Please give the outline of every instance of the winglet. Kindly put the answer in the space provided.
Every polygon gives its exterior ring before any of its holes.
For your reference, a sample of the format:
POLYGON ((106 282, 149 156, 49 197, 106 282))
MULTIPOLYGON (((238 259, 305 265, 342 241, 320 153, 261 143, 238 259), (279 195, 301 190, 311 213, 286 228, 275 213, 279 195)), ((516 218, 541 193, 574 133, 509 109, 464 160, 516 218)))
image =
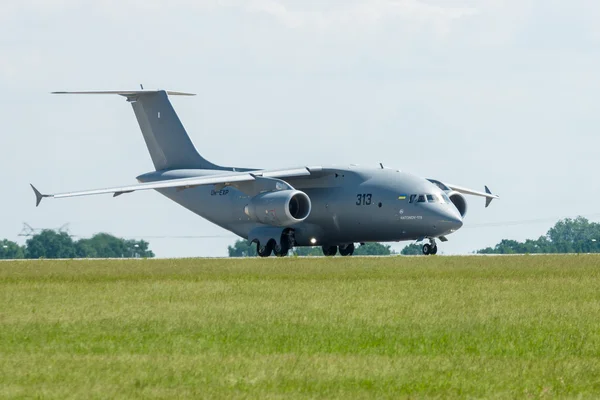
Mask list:
MULTIPOLYGON (((485 207, 487 208, 490 204, 494 198, 495 197, 486 197, 486 203, 485 207)), ((492 194, 490 190, 486 185, 485 187, 485 191, 486 193, 491 195, 492 194)))
POLYGON ((133 192, 133 190, 126 190, 124 191, 120 191, 114 192, 113 197, 116 197, 121 195, 124 194, 133 192))
POLYGON ((30 185, 35 193, 36 199, 36 207, 39 206, 40 203, 44 197, 49 197, 46 195, 44 195, 37 190, 31 183, 30 185))

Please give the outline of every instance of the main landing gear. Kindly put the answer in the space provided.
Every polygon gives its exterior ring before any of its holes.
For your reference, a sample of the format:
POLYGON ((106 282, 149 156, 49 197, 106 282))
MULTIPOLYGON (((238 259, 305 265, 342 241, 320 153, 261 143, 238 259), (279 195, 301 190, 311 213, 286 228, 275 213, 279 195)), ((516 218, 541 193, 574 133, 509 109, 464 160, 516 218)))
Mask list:
MULTIPOLYGON (((278 257, 284 257, 288 255, 290 249, 296 244, 294 232, 293 230, 289 230, 282 233, 279 245, 274 238, 270 238, 265 245, 257 241, 256 242, 256 248, 258 256, 263 257, 268 257, 274 254, 278 257)), ((333 245, 326 245, 322 246, 322 251, 325 256, 335 256, 338 252, 342 256, 352 256, 355 249, 354 243, 337 246, 333 245)))
POLYGON ((349 243, 351 244, 344 245, 336 246, 325 246, 327 245, 322 246, 322 249, 324 256, 328 256, 328 257, 337 255, 338 249, 341 256, 352 256, 355 249, 355 247, 353 243, 349 243))
POLYGON ((289 244, 276 244, 274 240, 270 240, 267 245, 263 246, 259 243, 257 243, 257 252, 258 256, 263 257, 268 257, 272 255, 270 254, 274 254, 278 257, 283 257, 287 256, 289 251, 291 247, 289 244))
POLYGON ((437 246, 435 239, 431 238, 430 239, 430 243, 424 245, 422 249, 424 255, 433 255, 437 254, 438 249, 437 246))
POLYGON ((351 244, 343 245, 339 246, 339 252, 341 256, 352 256, 355 249, 354 245, 353 243, 349 243, 351 244))
POLYGON ((263 245, 259 242, 257 242, 257 252, 258 256, 263 257, 268 257, 274 254, 278 257, 284 257, 288 255, 290 249, 293 247, 295 240, 293 231, 283 232, 280 241, 278 245, 274 239, 269 240, 266 245, 263 245))
POLYGON ((337 246, 324 246, 326 245, 322 246, 322 249, 324 256, 330 257, 336 255, 338 250, 337 246))
POLYGON ((278 257, 283 257, 287 256, 291 247, 290 243, 288 242, 283 242, 279 245, 275 245, 274 249, 273 250, 274 254, 278 257))
POLYGON ((261 246, 261 244, 257 242, 257 254, 261 257, 269 257, 272 253, 275 246, 275 242, 271 239, 265 246, 261 246))

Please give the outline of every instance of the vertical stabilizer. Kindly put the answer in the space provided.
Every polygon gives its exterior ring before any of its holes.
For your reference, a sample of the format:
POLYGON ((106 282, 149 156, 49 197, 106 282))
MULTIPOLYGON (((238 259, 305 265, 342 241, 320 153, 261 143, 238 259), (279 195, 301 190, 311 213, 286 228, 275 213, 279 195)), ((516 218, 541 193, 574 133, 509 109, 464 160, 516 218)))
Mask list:
POLYGON ((155 91, 157 92, 144 93, 127 96, 131 103, 156 170, 173 169, 214 169, 223 170, 224 168, 211 163, 202 157, 195 148, 184 127, 172 106, 166 91, 155 91))
POLYGON ((232 168, 221 167, 206 160, 198 153, 170 102, 168 95, 175 95, 190 96, 194 94, 181 92, 160 90, 135 90, 131 91, 88 91, 66 92, 53 92, 53 94, 117 94, 125 97, 131 102, 145 141, 156 170, 175 169, 201 169, 232 170, 232 168))

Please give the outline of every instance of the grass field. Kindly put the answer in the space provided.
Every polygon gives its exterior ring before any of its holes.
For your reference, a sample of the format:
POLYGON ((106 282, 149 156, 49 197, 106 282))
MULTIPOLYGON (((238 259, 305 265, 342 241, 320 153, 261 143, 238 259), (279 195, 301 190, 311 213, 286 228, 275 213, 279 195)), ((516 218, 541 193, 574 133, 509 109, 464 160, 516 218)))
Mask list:
POLYGON ((0 263, 0 397, 81 398, 315 398, 409 397, 414 398, 600 398, 600 256, 570 256, 359 258, 214 260, 44 261, 0 263))

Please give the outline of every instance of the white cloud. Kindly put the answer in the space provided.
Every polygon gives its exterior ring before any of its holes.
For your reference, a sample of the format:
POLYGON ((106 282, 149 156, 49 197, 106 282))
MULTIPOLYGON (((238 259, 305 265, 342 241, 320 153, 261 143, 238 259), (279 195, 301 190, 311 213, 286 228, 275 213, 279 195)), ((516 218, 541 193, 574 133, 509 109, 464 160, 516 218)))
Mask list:
POLYGON ((446 30, 451 21, 477 14, 475 7, 452 7, 430 4, 420 0, 381 0, 339 1, 328 2, 328 7, 311 7, 310 3, 285 0, 104 0, 89 1, 66 0, 5 0, 0 10, 0 21, 29 13, 38 14, 56 14, 73 10, 86 10, 91 13, 99 12, 109 16, 130 17, 154 16, 161 17, 167 11, 178 11, 187 10, 195 12, 218 8, 244 10, 248 12, 267 14, 289 28, 305 28, 326 30, 343 28, 352 29, 380 24, 390 20, 396 20, 432 26, 437 29, 446 30))
POLYGON ((219 6, 221 0, 3 0, 0 10, 0 20, 6 20, 16 17, 25 17, 29 14, 37 14, 53 15, 73 11, 85 11, 91 15, 99 13, 111 16, 130 17, 142 17, 150 15, 161 17, 166 11, 178 8, 196 10, 211 8, 219 6))
POLYGON ((273 0, 253 0, 245 7, 251 11, 265 13, 275 18, 286 26, 294 28, 304 27, 328 30, 342 28, 353 29, 380 24, 393 20, 398 20, 415 24, 431 25, 440 30, 447 30, 449 23, 457 19, 477 14, 477 9, 470 7, 444 7, 430 4, 417 0, 379 0, 361 1, 353 3, 349 2, 341 2, 338 6, 319 10, 311 10, 307 7, 303 8, 295 7, 289 2, 285 2, 273 0))

